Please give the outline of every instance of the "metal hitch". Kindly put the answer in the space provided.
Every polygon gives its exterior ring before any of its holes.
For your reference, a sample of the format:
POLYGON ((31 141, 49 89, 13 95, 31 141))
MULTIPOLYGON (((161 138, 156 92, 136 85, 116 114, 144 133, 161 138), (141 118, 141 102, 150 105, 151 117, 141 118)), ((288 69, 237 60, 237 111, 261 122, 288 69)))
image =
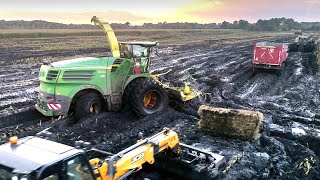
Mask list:
POLYGON ((186 163, 190 164, 195 163, 201 161, 205 161, 206 163, 210 163, 209 167, 212 168, 217 171, 220 166, 226 162, 224 156, 218 154, 205 151, 192 146, 187 145, 183 143, 179 143, 180 149, 180 160, 186 163))

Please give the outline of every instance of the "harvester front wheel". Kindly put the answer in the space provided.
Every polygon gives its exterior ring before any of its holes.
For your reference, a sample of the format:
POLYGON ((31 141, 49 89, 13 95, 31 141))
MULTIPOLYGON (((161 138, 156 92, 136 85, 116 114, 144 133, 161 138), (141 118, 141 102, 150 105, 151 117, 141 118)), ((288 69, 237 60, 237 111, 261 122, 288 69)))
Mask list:
POLYGON ((169 100, 168 101, 168 96, 164 88, 156 82, 150 79, 151 78, 147 78, 142 81, 137 81, 133 88, 134 88, 131 94, 131 104, 134 112, 140 117, 144 117, 154 113, 159 112, 167 108, 169 100))
POLYGON ((89 117, 95 114, 102 112, 103 108, 103 103, 101 98, 98 94, 92 93, 88 93, 90 94, 85 94, 81 96, 80 97, 77 102, 75 108, 75 116, 77 120, 78 120, 85 117, 89 117))

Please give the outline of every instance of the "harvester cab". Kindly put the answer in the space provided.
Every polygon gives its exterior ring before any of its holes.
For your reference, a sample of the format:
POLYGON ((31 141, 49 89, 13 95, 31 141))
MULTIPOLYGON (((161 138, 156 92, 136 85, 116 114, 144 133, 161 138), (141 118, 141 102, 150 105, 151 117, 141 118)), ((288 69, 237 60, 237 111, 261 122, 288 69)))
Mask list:
POLYGON ((96 25, 98 25, 103 29, 106 34, 107 39, 109 43, 111 51, 112 51, 113 57, 118 58, 133 59, 134 71, 136 74, 140 74, 142 70, 142 72, 149 72, 150 60, 150 56, 154 49, 158 46, 158 42, 120 42, 119 44, 117 37, 116 37, 114 32, 109 23, 105 22, 101 22, 100 19, 95 16, 90 20, 96 25))
POLYGON ((150 63, 151 59, 150 57, 152 52, 155 51, 157 46, 158 46, 158 42, 121 42, 119 43, 120 47, 120 57, 122 58, 133 59, 134 65, 134 70, 136 74, 140 74, 142 70, 142 72, 149 72, 150 63))
POLYGON ((127 148, 116 154, 112 154, 101 150, 89 148, 89 143, 79 141, 75 142, 76 148, 49 140, 43 137, 31 136, 20 139, 15 138, 11 138, 9 143, 0 145, 0 179, 25 180, 38 180, 42 179, 49 180, 68 180, 72 179, 77 180, 109 180, 124 179, 134 173, 142 169, 144 164, 154 164, 156 160, 156 154, 161 153, 165 155, 171 154, 175 156, 175 159, 180 160, 186 163, 193 163, 206 162, 208 170, 212 173, 211 176, 216 176, 225 160, 224 156, 199 149, 179 142, 178 133, 166 128, 164 130, 148 138, 142 139, 135 144, 127 148))

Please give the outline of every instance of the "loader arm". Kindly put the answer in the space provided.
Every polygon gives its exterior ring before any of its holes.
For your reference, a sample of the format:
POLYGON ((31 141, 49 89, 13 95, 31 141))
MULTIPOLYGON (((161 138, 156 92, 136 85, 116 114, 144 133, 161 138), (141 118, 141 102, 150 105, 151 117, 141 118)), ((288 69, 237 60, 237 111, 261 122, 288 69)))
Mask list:
POLYGON ((111 52, 112 50, 113 57, 118 58, 120 58, 120 54, 119 45, 117 38, 115 35, 115 34, 109 23, 105 22, 101 22, 95 15, 91 20, 92 23, 93 21, 95 25, 100 25, 100 26, 104 31, 105 33, 110 46, 111 52))

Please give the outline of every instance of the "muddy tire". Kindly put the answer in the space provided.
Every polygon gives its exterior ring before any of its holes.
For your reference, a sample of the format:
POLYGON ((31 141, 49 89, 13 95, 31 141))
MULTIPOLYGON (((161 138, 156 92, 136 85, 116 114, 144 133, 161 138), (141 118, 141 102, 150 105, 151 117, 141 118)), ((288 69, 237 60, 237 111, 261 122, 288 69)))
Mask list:
POLYGON ((298 44, 296 43, 293 43, 289 44, 289 52, 298 52, 298 44))
POLYGON ((285 64, 286 63, 282 63, 281 67, 279 69, 275 69, 275 72, 277 76, 281 76, 284 70, 285 64))
POLYGON ((99 113, 102 112, 103 108, 103 102, 101 97, 97 94, 93 93, 88 93, 90 94, 85 94, 81 96, 80 97, 77 102, 75 106, 75 118, 76 120, 80 120, 82 118, 89 117, 99 113))
POLYGON ((276 69, 275 72, 276 76, 278 76, 278 77, 282 75, 282 69, 276 69))
POLYGON ((132 109, 139 117, 143 117, 165 110, 168 106, 168 102, 169 102, 167 93, 163 87, 154 81, 149 78, 144 78, 146 79, 141 79, 135 82, 131 94, 130 101, 132 109))
POLYGON ((133 80, 126 86, 124 93, 123 91, 122 100, 122 110, 124 111, 128 111, 130 110, 131 102, 130 104, 131 98, 130 99, 131 95, 131 94, 134 88, 134 85, 138 83, 138 81, 142 81, 144 79, 142 78, 138 78, 133 80))
POLYGON ((298 45, 298 52, 304 52, 305 50, 305 45, 301 43, 298 45))
POLYGON ((252 76, 255 76, 257 74, 259 69, 255 67, 252 67, 252 76))

